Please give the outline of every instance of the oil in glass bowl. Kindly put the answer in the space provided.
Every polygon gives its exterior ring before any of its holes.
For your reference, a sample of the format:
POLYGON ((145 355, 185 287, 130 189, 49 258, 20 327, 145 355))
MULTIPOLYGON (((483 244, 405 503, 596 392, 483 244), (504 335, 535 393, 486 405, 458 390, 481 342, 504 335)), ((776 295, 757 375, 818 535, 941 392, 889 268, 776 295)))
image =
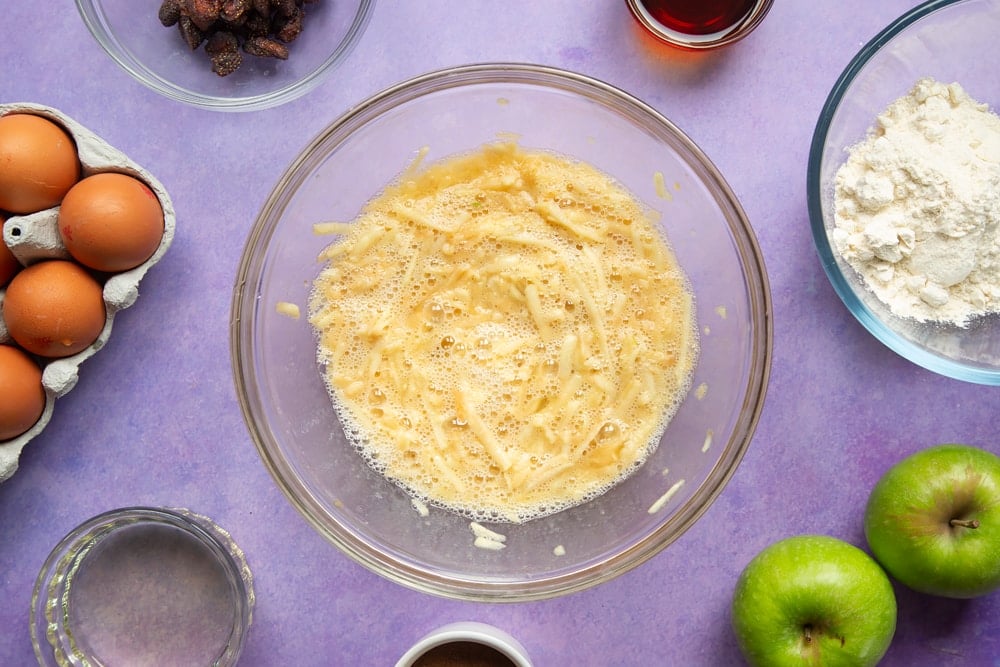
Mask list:
POLYGON ((223 652, 231 630, 231 610, 234 604, 222 565, 195 538, 172 526, 155 524, 131 526, 97 544, 72 575, 74 579, 68 622, 80 640, 87 643, 84 653, 96 656, 109 665, 153 664, 166 656, 180 664, 206 664, 223 652))
POLYGON ((54 549, 38 577, 32 601, 32 641, 40 665, 51 667, 67 665, 214 665, 220 667, 235 665, 243 646, 254 603, 252 578, 242 552, 224 531, 205 517, 185 511, 154 508, 128 508, 103 514, 79 526, 54 549))

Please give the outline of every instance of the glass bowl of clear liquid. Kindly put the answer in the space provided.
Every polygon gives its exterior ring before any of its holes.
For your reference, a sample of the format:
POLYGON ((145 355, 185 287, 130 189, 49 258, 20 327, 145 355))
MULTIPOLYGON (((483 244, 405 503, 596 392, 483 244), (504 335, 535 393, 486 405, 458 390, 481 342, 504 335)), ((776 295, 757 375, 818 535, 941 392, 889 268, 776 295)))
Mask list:
POLYGON ((230 666, 237 664, 251 623, 254 604, 253 579, 243 553, 227 532, 205 517, 186 510, 134 507, 110 511, 85 521, 62 539, 49 555, 37 579, 32 596, 31 637, 38 664, 48 667, 67 665, 161 665, 174 664, 230 666))

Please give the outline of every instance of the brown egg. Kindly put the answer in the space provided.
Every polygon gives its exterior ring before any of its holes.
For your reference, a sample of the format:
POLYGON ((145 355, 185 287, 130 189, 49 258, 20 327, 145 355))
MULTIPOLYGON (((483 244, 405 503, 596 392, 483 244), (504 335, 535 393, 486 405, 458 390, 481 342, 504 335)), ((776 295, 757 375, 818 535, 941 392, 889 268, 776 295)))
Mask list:
POLYGON ((10 345, 0 345, 0 441, 8 440, 20 435, 32 427, 42 414, 45 406, 45 395, 42 383, 42 372, 38 365, 24 352, 10 345))
POLYGON ((70 135, 59 125, 43 117, 26 113, 15 113, 0 117, 0 208, 10 212, 23 214, 43 210, 57 205, 79 177, 80 165, 75 143, 70 135))
POLYGON ((16 258, 3 241, 2 231, 4 222, 4 218, 0 217, 0 288, 4 287, 16 273, 20 270, 21 266, 16 258))
POLYGON ((28 266, 15 275, 8 286, 2 312, 9 333, 16 343, 31 353, 47 357, 65 357, 82 351, 95 341, 105 325, 106 311, 101 285, 82 267, 69 260, 47 260, 28 266))
POLYGON ((164 213, 157 197, 145 183, 129 175, 107 172, 92 175, 81 180, 72 187, 63 199, 58 216, 59 231, 65 247, 77 261, 98 271, 115 272, 131 269, 147 260, 159 246, 164 230, 164 213))

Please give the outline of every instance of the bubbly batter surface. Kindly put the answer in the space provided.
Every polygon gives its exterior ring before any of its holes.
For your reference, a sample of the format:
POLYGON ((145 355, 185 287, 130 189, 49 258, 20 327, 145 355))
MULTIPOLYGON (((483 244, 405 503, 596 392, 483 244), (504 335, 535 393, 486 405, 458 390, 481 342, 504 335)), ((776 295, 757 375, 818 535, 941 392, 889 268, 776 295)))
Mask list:
POLYGON ((352 224, 332 226, 345 234, 325 251, 326 266, 315 282, 308 314, 318 336, 318 353, 333 403, 352 443, 373 467, 418 498, 478 520, 521 522, 565 509, 601 494, 635 470, 649 456, 688 389, 698 348, 693 299, 687 280, 648 210, 612 179, 586 164, 504 143, 409 171, 370 202, 352 224))

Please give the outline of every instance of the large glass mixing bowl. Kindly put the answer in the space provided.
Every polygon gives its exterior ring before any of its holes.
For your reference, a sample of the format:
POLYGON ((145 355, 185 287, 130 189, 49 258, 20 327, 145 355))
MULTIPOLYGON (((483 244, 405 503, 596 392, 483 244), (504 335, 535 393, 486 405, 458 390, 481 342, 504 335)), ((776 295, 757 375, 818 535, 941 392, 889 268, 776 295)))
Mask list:
POLYGON ((696 522, 734 473, 749 443, 762 407, 769 373, 772 333, 769 287, 762 258, 746 216, 721 174, 691 140, 655 110, 620 90, 580 74, 525 64, 482 64, 434 72, 400 84, 361 103, 334 122, 310 143, 273 188, 246 242, 233 295, 231 345, 235 381, 244 415, 262 460, 288 498, 322 535, 358 562, 395 582, 441 596, 487 601, 540 599, 582 589, 613 578, 654 556, 696 522), (516 136, 520 145, 586 161, 617 179, 648 205, 662 212, 662 226, 695 291, 701 350, 691 390, 667 428, 656 451, 637 472, 605 494, 576 507, 525 523, 486 526, 506 536, 505 549, 476 548, 468 519, 433 507, 425 517, 415 510, 408 495, 374 471, 350 445, 334 411, 317 363, 316 340, 304 314, 311 286, 321 267, 317 257, 331 239, 313 234, 312 224, 329 220, 349 221, 426 146, 425 162, 473 150, 502 136, 516 136))

